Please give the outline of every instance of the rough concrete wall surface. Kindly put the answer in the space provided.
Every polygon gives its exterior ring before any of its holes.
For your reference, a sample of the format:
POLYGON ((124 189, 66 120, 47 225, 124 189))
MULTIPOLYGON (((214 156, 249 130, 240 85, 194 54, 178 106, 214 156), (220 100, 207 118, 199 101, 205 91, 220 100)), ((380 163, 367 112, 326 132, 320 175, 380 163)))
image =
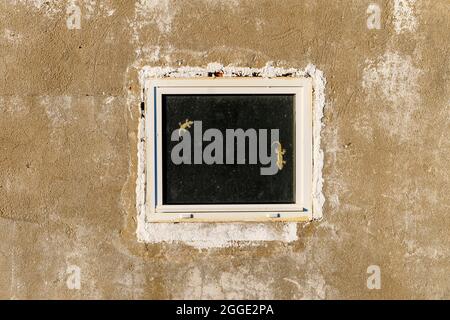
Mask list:
MULTIPOLYGON (((188 0, 52 0, 1 0, 0 13, 0 299, 46 298, 51 299, 205 299, 209 298, 294 299, 450 298, 450 196, 450 58, 450 2, 446 0, 188 0), (136 196, 141 88, 139 73, 145 67, 205 67, 211 63, 240 67, 262 68, 266 66, 303 69, 311 63, 326 77, 325 100, 321 145, 324 154, 323 191, 325 198, 322 220, 295 224, 272 223, 269 227, 254 225, 250 228, 269 230, 273 236, 199 246, 180 237, 179 241, 138 242, 136 196), (374 287, 369 284, 376 272, 382 281, 374 287)), ((220 225, 224 232, 241 233, 240 225, 220 225)), ((209 226, 196 226, 197 232, 209 226)))

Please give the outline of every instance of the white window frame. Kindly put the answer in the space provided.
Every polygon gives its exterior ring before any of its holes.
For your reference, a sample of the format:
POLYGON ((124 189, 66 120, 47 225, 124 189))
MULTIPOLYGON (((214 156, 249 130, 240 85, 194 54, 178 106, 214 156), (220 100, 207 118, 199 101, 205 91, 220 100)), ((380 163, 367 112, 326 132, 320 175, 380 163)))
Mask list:
POLYGON ((146 217, 148 222, 210 222, 243 221, 308 221, 313 219, 312 204, 312 83, 310 78, 203 78, 159 78, 155 79, 147 79, 145 83, 146 115, 145 123, 146 141, 146 217), (162 97, 166 94, 295 94, 294 112, 295 120, 295 179, 294 186, 295 204, 241 204, 163 205, 162 200, 162 136, 161 132, 162 124, 162 97))

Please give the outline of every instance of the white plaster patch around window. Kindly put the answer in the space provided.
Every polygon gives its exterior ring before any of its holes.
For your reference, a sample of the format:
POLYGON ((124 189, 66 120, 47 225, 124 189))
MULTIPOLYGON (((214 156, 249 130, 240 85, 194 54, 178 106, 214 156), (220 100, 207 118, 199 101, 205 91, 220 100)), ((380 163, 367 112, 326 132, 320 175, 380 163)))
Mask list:
MULTIPOLYGON (((183 243, 199 249, 227 247, 237 245, 258 245, 268 241, 292 242, 298 240, 297 229, 297 223, 293 222, 279 223, 156 223, 150 223, 146 220, 145 187, 145 121, 143 117, 139 123, 138 166, 138 175, 136 184, 137 230, 138 241, 149 243, 183 243)), ((141 84, 144 89, 145 79, 152 78, 177 77, 182 78, 205 77, 212 73, 220 73, 225 77, 249 77, 253 76, 269 78, 280 77, 311 77, 313 81, 313 212, 313 219, 322 219, 322 209, 325 199, 322 192, 323 180, 322 176, 323 160, 323 152, 320 146, 323 112, 325 101, 325 87, 326 81, 322 71, 318 70, 315 66, 310 64, 303 70, 293 68, 287 69, 275 67, 269 63, 261 69, 251 68, 225 67, 218 63, 211 63, 206 68, 198 67, 144 67, 140 75, 141 84)), ((142 102, 146 98, 142 95, 142 102)))

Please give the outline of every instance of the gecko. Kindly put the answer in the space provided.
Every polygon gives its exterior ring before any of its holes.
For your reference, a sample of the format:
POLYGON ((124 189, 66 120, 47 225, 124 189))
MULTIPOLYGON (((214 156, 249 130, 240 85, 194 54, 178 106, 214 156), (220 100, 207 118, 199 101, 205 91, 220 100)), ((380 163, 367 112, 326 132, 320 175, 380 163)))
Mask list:
POLYGON ((189 121, 189 119, 186 119, 184 123, 179 122, 178 125, 179 123, 179 136, 181 136, 181 133, 185 131, 190 128, 193 123, 193 121, 189 121))
POLYGON ((283 160, 283 156, 286 152, 286 150, 282 148, 282 144, 278 141, 276 141, 271 145, 277 144, 277 148, 275 151, 275 152, 277 155, 277 161, 276 163, 279 170, 282 170, 284 166, 286 163, 287 162, 283 160))

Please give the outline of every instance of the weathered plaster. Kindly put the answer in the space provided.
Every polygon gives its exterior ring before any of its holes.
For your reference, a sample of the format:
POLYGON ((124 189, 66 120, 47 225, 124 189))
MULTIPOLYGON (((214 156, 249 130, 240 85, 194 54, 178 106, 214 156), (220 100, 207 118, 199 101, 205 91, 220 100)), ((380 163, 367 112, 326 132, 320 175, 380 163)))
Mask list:
POLYGON ((416 0, 394 0, 394 25, 396 33, 399 34, 406 32, 412 32, 416 31, 417 25, 417 20, 415 14, 415 8, 416 0))
POLYGON ((126 299, 215 298, 336 299, 449 298, 450 198, 450 174, 448 162, 450 155, 450 70, 449 57, 450 4, 448 0, 331 1, 327 0, 203 0, 75 1, 8 0, 0 2, 0 298, 126 299), (189 226, 186 231, 149 229, 141 235, 147 241, 139 242, 136 235, 139 223, 136 211, 139 164, 138 151, 141 92, 139 72, 149 65, 166 70, 192 70, 191 65, 204 70, 212 60, 221 62, 229 72, 238 65, 244 74, 255 68, 274 76, 279 68, 286 70, 315 64, 301 72, 326 76, 326 101, 316 98, 323 110, 320 147, 323 152, 322 191, 326 201, 317 196, 317 206, 323 208, 323 218, 307 224, 285 224, 238 226, 189 226), (367 268, 372 265, 380 266, 382 281, 379 291, 367 288, 367 268), (368 7, 375 2, 380 8, 380 29, 368 29, 368 7), (68 5, 77 5, 81 13, 80 28, 68 28, 68 5), (67 282, 73 265, 80 269, 81 289, 69 289, 67 282), (221 234, 214 242, 212 230, 221 234))

